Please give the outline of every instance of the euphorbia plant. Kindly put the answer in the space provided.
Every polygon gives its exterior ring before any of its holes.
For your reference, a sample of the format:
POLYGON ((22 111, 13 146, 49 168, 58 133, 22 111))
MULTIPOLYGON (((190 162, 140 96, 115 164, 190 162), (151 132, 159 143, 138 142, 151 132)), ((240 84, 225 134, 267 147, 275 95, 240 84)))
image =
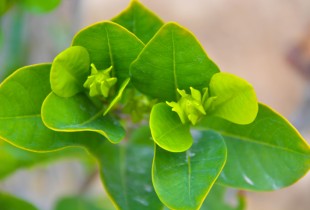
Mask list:
MULTIPOLYGON (((274 190, 290 185, 307 173, 310 167, 310 151, 309 146, 289 122, 265 105, 258 103, 253 87, 247 81, 229 73, 222 73, 216 65, 207 55, 195 36, 185 28, 174 22, 165 23, 137 1, 132 1, 129 7, 110 21, 99 22, 80 31, 75 36, 70 47, 57 55, 51 64, 41 64, 23 67, 7 78, 0 86, 0 137, 10 143, 22 149, 38 152, 49 152, 73 146, 83 147, 98 159, 103 184, 112 201, 118 209, 162 209, 166 206, 170 209, 182 209, 186 210, 224 208, 222 196, 226 186, 245 190, 264 191, 274 190)), ((240 203, 239 210, 244 207, 240 203)))

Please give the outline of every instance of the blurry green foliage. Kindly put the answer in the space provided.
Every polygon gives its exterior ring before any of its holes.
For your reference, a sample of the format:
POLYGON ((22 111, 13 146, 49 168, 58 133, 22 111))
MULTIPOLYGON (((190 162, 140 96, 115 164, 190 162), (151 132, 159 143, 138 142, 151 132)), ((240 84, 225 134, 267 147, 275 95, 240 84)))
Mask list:
POLYGON ((38 210, 36 207, 29 203, 21 199, 5 193, 1 192, 0 193, 0 206, 1 210, 38 210))

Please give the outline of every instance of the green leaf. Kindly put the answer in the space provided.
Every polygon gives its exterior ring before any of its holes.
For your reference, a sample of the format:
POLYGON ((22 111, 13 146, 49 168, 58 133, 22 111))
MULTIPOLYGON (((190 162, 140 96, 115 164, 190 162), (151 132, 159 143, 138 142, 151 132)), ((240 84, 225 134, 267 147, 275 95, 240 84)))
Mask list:
POLYGON ((45 98, 51 91, 49 80, 51 64, 39 64, 41 65, 26 66, 16 71, 4 81, 0 86, 0 138, 20 148, 21 148, 33 151, 49 151, 71 146, 78 146, 86 144, 93 144, 104 139, 100 134, 89 132, 80 132, 70 133, 56 132, 49 129, 43 124, 41 117, 41 106, 45 98))
POLYGON ((142 5, 139 1, 135 0, 132 0, 128 8, 123 11, 118 15, 116 17, 112 18, 112 21, 121 25, 126 28, 133 33, 145 43, 147 43, 155 34, 160 28, 163 24, 163 21, 155 14, 142 5))
POLYGON ((203 132, 197 132, 194 144, 188 151, 181 153, 172 153, 164 150, 159 147, 156 148, 153 164, 153 181, 154 187, 161 201, 167 206, 172 209, 183 210, 194 210, 199 209, 208 193, 222 170, 226 160, 226 147, 223 138, 218 134, 212 131, 205 131, 203 132))
POLYGON ((216 117, 206 117, 201 123, 200 127, 204 129, 211 129, 221 133, 225 140, 228 150, 228 156, 226 165, 219 179, 219 183, 232 187, 258 191, 269 190, 275 190, 293 184, 310 170, 310 147, 293 126, 286 120, 265 105, 260 104, 258 114, 254 122, 248 125, 238 125, 216 117))
POLYGON ((153 142, 151 141, 150 132, 147 127, 143 127, 131 135, 133 136, 127 143, 115 145, 105 142, 99 147, 91 149, 91 152, 96 156, 99 161, 102 181, 104 184, 108 194, 115 203, 118 209, 127 210, 139 209, 140 210, 161 210, 163 206, 159 200, 153 188, 151 178, 151 168, 153 153, 153 142))
POLYGON ((54 209, 55 210, 115 210, 115 209, 108 199, 104 199, 100 198, 100 200, 79 196, 68 196, 60 199, 57 203, 54 209))
POLYGON ((130 78, 129 78, 127 79, 126 79, 120 87, 117 94, 107 108, 104 112, 104 116, 105 115, 120 101, 123 95, 125 89, 130 82, 130 78))
POLYGON ((0 193, 0 204, 1 210, 20 210, 18 209, 27 210, 37 210, 37 208, 31 204, 21 199, 5 193, 1 192, 0 193))
POLYGON ((131 63, 138 55, 145 45, 133 34, 126 29, 119 25, 115 23, 106 21, 99 23, 95 24, 80 31, 74 38, 72 44, 74 46, 76 45, 85 47, 88 51, 90 55, 91 63, 94 63, 97 69, 106 69, 113 65, 112 77, 117 77, 118 80, 117 83, 119 87, 129 76, 129 67, 131 63))
POLYGON ((52 64, 50 76, 51 87, 54 93, 62 97, 70 97, 78 93, 83 91, 84 89, 83 85, 87 78, 90 72, 89 67, 90 69, 90 60, 89 55, 86 49, 82 47, 78 46, 74 46, 65 50, 56 56, 52 64))
POLYGON ((190 87, 200 90, 209 85, 209 82, 213 74, 219 72, 218 67, 209 59, 198 41, 191 32, 180 26, 175 23, 166 23, 145 47, 131 66, 131 76, 133 85, 140 91, 145 94, 165 101, 177 101, 178 97, 177 89, 188 91, 190 87))
POLYGON ((123 139, 125 135, 125 131, 118 122, 109 116, 103 116, 103 110, 97 108, 89 98, 83 93, 78 94, 69 98, 60 97, 53 93, 50 93, 46 98, 42 106, 42 117, 43 121, 47 127, 53 130, 58 131, 66 132, 87 131, 97 132, 105 137, 113 143, 118 143, 123 139))
POLYGON ((232 74, 226 73, 218 73, 213 75, 210 82, 210 93, 211 97, 216 97, 216 99, 212 101, 211 107, 208 111, 210 113, 230 121, 234 123, 241 124, 248 124, 254 121, 258 111, 258 104, 255 92, 253 87, 247 81, 232 74))
POLYGON ((234 205, 234 206, 226 202, 225 196, 227 189, 225 187, 215 184, 212 188, 204 202, 200 209, 201 210, 245 210, 246 206, 246 200, 244 195, 239 192, 236 196, 237 200, 237 205, 234 205))
POLYGON ((0 162, 5 163, 0 165, 0 180, 15 172, 16 170, 29 167, 37 164, 41 164, 44 162, 53 161, 58 160, 62 158, 75 157, 80 157, 82 153, 84 156, 85 151, 80 148, 69 148, 65 150, 58 151, 51 153, 39 153, 31 152, 17 148, 4 141, 0 140, 0 162))
POLYGON ((31 12, 40 13, 48 12, 56 8, 61 2, 61 0, 50 0, 46 1, 38 0, 23 0, 19 2, 21 3, 21 5, 26 9, 31 12))
POLYGON ((173 112, 167 104, 163 103, 160 103, 155 105, 152 109, 150 116, 150 126, 153 138, 157 145, 166 150, 173 152, 182 152, 188 150, 191 146, 193 142, 193 139, 190 133, 190 128, 189 124, 183 124, 180 119, 177 113, 173 112))

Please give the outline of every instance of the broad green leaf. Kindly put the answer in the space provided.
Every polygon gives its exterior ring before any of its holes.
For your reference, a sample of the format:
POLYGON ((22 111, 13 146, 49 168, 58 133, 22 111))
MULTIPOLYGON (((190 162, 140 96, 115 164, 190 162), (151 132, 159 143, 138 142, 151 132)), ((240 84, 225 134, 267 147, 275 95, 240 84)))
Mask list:
POLYGON ((19 2, 21 3, 21 5, 26 9, 31 12, 40 13, 48 12, 56 8, 61 2, 61 0, 27 0, 23 0, 19 2))
POLYGON ((107 108, 104 112, 104 115, 106 115, 117 103, 118 102, 120 101, 123 95, 125 89, 129 83, 130 82, 130 78, 126 79, 120 87, 117 94, 107 108))
POLYGON ((211 129, 221 133, 225 140, 227 146, 228 152, 227 162, 223 171, 219 179, 219 183, 232 187, 258 191, 269 190, 275 190, 293 184, 310 170, 310 147, 293 126, 286 120, 265 105, 260 104, 258 114, 255 121, 248 125, 238 125, 216 117, 206 117, 201 123, 200 127, 204 129, 211 129))
POLYGON ((245 196, 240 193, 236 194, 236 199, 237 201, 235 205, 228 204, 225 198, 225 194, 227 190, 225 187, 215 184, 212 188, 204 202, 200 209, 201 210, 245 210, 246 208, 246 201, 245 196))
POLYGON ((152 136, 157 145, 158 145, 162 148, 171 152, 183 152, 189 149, 193 143, 193 139, 190 133, 190 128, 189 124, 183 124, 180 119, 177 113, 173 112, 167 104, 163 103, 160 103, 155 105, 152 109, 150 116, 150 125, 152 136))
POLYGON ((232 74, 226 73, 218 73, 213 75, 211 79, 209 88, 211 97, 217 97, 212 103, 211 108, 208 110, 210 113, 225 119, 234 123, 241 124, 248 124, 254 121, 258 111, 258 104, 255 92, 253 86, 246 81, 232 74))
POLYGON ((140 210, 159 210, 163 207, 156 194, 153 188, 151 178, 151 169, 153 154, 153 143, 151 140, 149 128, 142 127, 132 135, 132 139, 123 144, 114 145, 107 142, 105 142, 99 147, 90 149, 91 151, 97 158, 99 160, 101 176, 102 180, 109 195, 117 207, 118 209, 127 210, 139 209, 140 210))
POLYGON ((57 203, 54 209, 55 210, 115 210, 112 203, 107 199, 102 199, 101 197, 99 201, 99 199, 90 198, 81 196, 68 196, 60 199, 57 203))
POLYGON ((94 63, 97 69, 106 69, 113 65, 112 77, 117 77, 118 80, 117 83, 119 87, 129 76, 129 67, 131 63, 138 55, 145 45, 133 34, 123 27, 115 23, 108 21, 103 21, 105 22, 98 23, 88 27, 80 31, 74 38, 72 44, 73 46, 77 46, 76 45, 85 47, 88 51, 90 55, 91 63, 94 63))
POLYGON ((166 23, 145 47, 131 66, 131 76, 133 85, 141 92, 152 97, 167 101, 177 101, 178 97, 177 89, 189 91, 189 86, 199 90, 201 90, 209 85, 209 82, 213 74, 219 72, 218 67, 209 59, 198 41, 191 32, 175 23, 166 23))
POLYGON ((21 199, 11 195, 1 192, 0 193, 0 209, 3 210, 20 210, 18 209, 27 210, 37 210, 37 208, 31 204, 21 199))
POLYGON ((117 143, 121 141, 125 135, 125 131, 118 122, 114 119, 107 115, 103 117, 103 110, 97 108, 86 94, 80 93, 74 96, 67 98, 60 97, 53 93, 50 93, 46 98, 42 106, 42 117, 43 121, 47 127, 53 130, 58 131, 66 132, 87 131, 97 132, 105 137, 113 143, 117 143))
POLYGON ((163 24, 163 22, 158 16, 148 9, 137 0, 132 0, 130 4, 127 9, 123 11, 118 15, 116 17, 112 18, 112 21, 121 25, 126 28, 133 33, 145 43, 147 43, 155 34, 160 28, 163 24))
POLYGON ((51 91, 49 80, 50 70, 51 64, 39 64, 41 65, 26 66, 16 71, 4 81, 0 86, 0 138, 20 148, 35 151, 47 151, 56 150, 64 147, 73 146, 78 146, 86 144, 93 144, 104 139, 100 134, 89 132, 80 132, 70 133, 56 132, 49 129, 43 124, 41 117, 41 106, 45 98, 51 91))
POLYGON ((80 157, 80 155, 85 154, 85 151, 79 148, 72 148, 51 153, 37 153, 24 150, 20 149, 9 144, 4 141, 0 140, 0 162, 5 164, 0 164, 0 179, 2 179, 13 173, 17 170, 30 167, 37 164, 41 164, 45 162, 58 160, 62 158, 75 157, 80 157))
POLYGON ((52 64, 50 76, 51 87, 53 92, 59 96, 64 97, 70 97, 78 93, 83 91, 84 89, 83 85, 87 78, 90 72, 90 60, 89 55, 86 49, 82 47, 78 46, 74 46, 65 50, 56 56, 52 64))
POLYGON ((226 160, 226 147, 223 138, 215 132, 211 131, 204 131, 196 134, 195 142, 191 148, 185 152, 181 153, 172 153, 164 150, 159 147, 156 148, 153 164, 153 170, 152 174, 154 187, 161 201, 169 208, 177 210, 194 210, 199 209, 208 193, 222 170, 226 160))

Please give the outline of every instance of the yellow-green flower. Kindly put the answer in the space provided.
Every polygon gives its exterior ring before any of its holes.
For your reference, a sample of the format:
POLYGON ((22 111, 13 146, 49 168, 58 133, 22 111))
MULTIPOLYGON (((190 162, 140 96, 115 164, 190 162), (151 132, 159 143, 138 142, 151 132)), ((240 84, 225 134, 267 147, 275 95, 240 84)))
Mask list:
POLYGON ((84 87, 89 89, 90 90, 89 94, 93 97, 93 96, 102 95, 105 97, 108 97, 109 95, 110 89, 116 84, 117 80, 117 78, 115 77, 111 77, 110 74, 113 68, 112 66, 107 69, 103 70, 97 70, 97 69, 94 64, 91 64, 91 75, 89 76, 84 84, 84 87))
POLYGON ((209 98, 208 91, 207 87, 204 90, 203 97, 200 92, 200 91, 190 87, 191 93, 192 94, 188 94, 184 91, 186 90, 181 90, 177 89, 178 93, 182 96, 181 97, 178 101, 179 102, 166 102, 168 105, 172 107, 172 111, 174 111, 179 115, 180 119, 183 124, 187 123, 189 120, 194 126, 203 115, 206 115, 206 110, 211 106, 212 102, 216 98, 212 97, 209 98))

